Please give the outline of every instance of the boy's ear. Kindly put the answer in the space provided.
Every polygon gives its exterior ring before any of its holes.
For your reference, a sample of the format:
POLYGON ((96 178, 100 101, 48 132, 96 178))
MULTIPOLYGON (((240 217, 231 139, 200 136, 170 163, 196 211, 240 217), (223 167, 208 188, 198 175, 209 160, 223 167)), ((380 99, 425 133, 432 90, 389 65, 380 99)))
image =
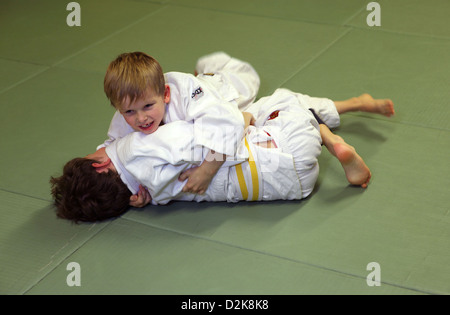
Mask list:
POLYGON ((108 158, 105 162, 101 163, 92 163, 92 166, 95 168, 101 168, 106 166, 110 164, 111 162, 110 158, 109 160, 108 158))
POLYGON ((101 163, 92 163, 92 166, 96 169, 97 173, 101 173, 109 171, 108 170, 108 166, 110 165, 111 161, 112 160, 108 159, 105 162, 101 163))
POLYGON ((165 86, 164 97, 164 101, 167 105, 170 101, 170 89, 169 85, 166 84, 165 86))

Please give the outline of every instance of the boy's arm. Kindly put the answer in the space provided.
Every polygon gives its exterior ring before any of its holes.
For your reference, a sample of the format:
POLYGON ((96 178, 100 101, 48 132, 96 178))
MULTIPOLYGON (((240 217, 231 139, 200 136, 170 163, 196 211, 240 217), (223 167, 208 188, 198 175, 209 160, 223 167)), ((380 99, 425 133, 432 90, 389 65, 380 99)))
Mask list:
POLYGON ((183 192, 187 192, 197 194, 204 194, 213 178, 224 163, 227 155, 220 154, 215 152, 211 150, 208 154, 205 159, 200 166, 188 169, 179 176, 180 181, 188 180, 183 188, 183 192))
MULTIPOLYGON (((188 179, 188 181, 183 188, 183 192, 188 192, 196 194, 204 194, 213 178, 225 161, 226 155, 216 153, 211 150, 201 165, 198 167, 191 168, 184 172, 180 175, 179 180, 182 181, 188 179)), ((245 124, 244 128, 246 128, 250 125, 254 125, 255 120, 254 116, 250 113, 246 112, 242 112, 244 119, 245 124)))
POLYGON ((210 150, 207 156, 200 166, 184 171, 179 177, 180 182, 187 180, 182 192, 189 192, 199 194, 204 194, 213 178, 225 161, 227 155, 233 156, 236 151, 244 132, 244 121, 243 116, 237 106, 228 102, 217 90, 213 89, 205 82, 191 76, 186 76, 179 80, 173 75, 174 84, 179 86, 181 102, 176 102, 177 98, 173 99, 179 106, 174 108, 178 109, 178 118, 188 121, 194 121, 195 135, 194 146, 206 148, 210 150))
POLYGON ((195 146, 202 147, 226 155, 233 156, 236 152, 244 131, 244 120, 241 112, 236 104, 230 103, 230 99, 237 95, 221 95, 227 91, 219 91, 203 80, 190 76, 186 76, 178 83, 180 92, 179 100, 173 104, 177 103, 178 119, 194 122, 195 130, 195 146))

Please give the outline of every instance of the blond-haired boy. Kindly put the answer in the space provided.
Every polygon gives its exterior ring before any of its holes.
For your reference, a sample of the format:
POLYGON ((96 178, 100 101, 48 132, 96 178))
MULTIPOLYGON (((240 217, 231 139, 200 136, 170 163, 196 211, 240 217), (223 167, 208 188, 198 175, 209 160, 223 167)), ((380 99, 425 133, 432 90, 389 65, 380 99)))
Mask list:
MULTIPOLYGON (((97 148, 104 147, 116 139, 121 138, 134 131, 150 134, 156 131, 163 124, 181 120, 195 123, 195 145, 210 149, 207 159, 198 167, 188 170, 180 175, 180 180, 188 180, 184 188, 185 192, 203 194, 214 176, 224 162, 226 155, 234 155, 244 132, 244 121, 241 111, 245 110, 255 99, 260 85, 259 76, 251 65, 221 52, 210 54, 199 59, 195 69, 196 75, 177 72, 171 72, 164 74, 162 68, 156 59, 142 52, 123 53, 110 63, 104 79, 104 90, 113 107, 117 110, 111 122, 107 140, 97 148)), ((130 206, 142 206, 148 203, 150 196, 146 191, 141 190, 130 198, 130 206)))

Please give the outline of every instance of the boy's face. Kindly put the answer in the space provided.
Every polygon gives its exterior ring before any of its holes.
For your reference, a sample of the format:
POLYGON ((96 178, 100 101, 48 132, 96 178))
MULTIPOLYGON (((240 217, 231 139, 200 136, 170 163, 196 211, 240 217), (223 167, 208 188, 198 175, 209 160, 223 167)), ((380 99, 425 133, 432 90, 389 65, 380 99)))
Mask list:
POLYGON ((130 98, 126 97, 124 101, 118 109, 128 124, 136 131, 142 132, 146 134, 150 134, 156 131, 164 118, 165 110, 165 104, 170 102, 170 89, 168 85, 166 85, 164 94, 163 96, 155 94, 150 87, 146 90, 143 97, 132 102, 130 102, 130 98))

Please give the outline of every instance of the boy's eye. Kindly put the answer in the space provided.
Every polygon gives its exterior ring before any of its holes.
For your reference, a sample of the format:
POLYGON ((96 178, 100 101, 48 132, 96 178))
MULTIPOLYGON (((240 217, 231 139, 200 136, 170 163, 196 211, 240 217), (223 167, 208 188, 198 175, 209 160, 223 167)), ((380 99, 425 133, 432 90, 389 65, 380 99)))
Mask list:
POLYGON ((147 104, 143 107, 147 109, 153 106, 155 104, 147 104))
POLYGON ((127 110, 127 112, 126 110, 124 114, 127 115, 131 115, 135 112, 132 110, 127 110))

